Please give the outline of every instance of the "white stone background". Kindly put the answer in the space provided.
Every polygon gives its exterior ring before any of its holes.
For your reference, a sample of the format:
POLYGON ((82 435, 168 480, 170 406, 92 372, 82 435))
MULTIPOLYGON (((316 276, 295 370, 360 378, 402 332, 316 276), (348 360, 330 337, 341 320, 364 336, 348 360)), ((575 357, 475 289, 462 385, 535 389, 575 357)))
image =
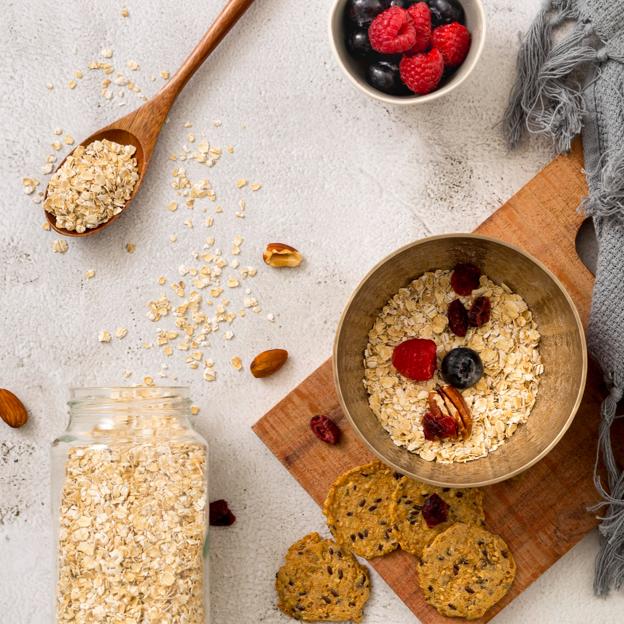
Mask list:
MULTIPOLYGON (((42 624, 51 620, 53 554, 49 505, 49 444, 65 428, 68 386, 123 384, 122 369, 134 370, 133 382, 157 373, 162 362, 170 363, 170 380, 189 385, 201 412, 195 424, 211 443, 211 497, 227 497, 239 519, 233 527, 211 531, 211 608, 213 624, 280 623, 288 620, 275 609, 273 578, 288 545, 310 530, 326 531, 320 510, 250 430, 253 423, 328 357, 338 316, 351 290, 374 263, 399 246, 425 235, 473 229, 550 159, 549 146, 535 141, 511 155, 504 148, 499 123, 511 81, 519 33, 525 30, 542 1, 486 0, 489 30, 484 55, 472 78, 454 94, 427 107, 391 108, 366 98, 348 83, 332 58, 326 34, 330 2, 258 1, 182 93, 163 132, 146 182, 132 209, 103 235, 71 243, 67 255, 52 254, 53 235, 41 229, 42 209, 21 191, 21 177, 29 175, 45 180, 40 170, 57 126, 79 139, 128 111, 99 96, 100 76, 85 69, 104 46, 114 48, 113 62, 152 95, 160 83, 148 79, 162 69, 174 71, 222 5, 218 1, 67 0, 63 2, 3 0, 0 27, 2 219, 0 223, 0 385, 14 390, 29 408, 30 423, 19 430, 0 429, 0 621, 4 624, 42 624), (178 357, 168 359, 140 344, 153 339, 155 326, 145 318, 145 301, 158 296, 157 275, 173 278, 210 233, 225 251, 237 233, 245 237, 241 261, 259 266, 259 275, 249 283, 263 305, 263 313, 235 322, 232 342, 215 335, 209 355, 215 359, 219 380, 207 384, 178 357), (217 146, 234 145, 236 152, 205 172, 213 184, 224 208, 211 231, 204 227, 202 210, 167 212, 164 206, 174 198, 168 154, 186 140, 185 120, 217 146), (240 354, 246 365, 257 351, 278 346, 288 347, 292 358, 274 378, 260 381, 230 368, 229 357, 240 354), (260 253, 266 241, 282 240, 300 248, 307 260, 300 270, 278 272, 261 266, 260 253), (129 327, 127 339, 103 346, 96 339, 101 328, 129 327), (264 184, 256 195, 233 187, 239 176, 264 184), (234 217, 238 196, 249 197, 246 220, 234 217), (76 68, 86 72, 75 91, 65 87, 76 68), (130 72, 122 66, 131 58, 141 63, 140 72, 130 72), (88 268, 98 271, 93 281, 83 279, 88 268), (190 216, 196 222, 192 231, 181 223, 190 216), (127 241, 138 245, 132 256, 125 251, 127 241), (180 238, 174 246, 167 239, 174 231, 180 238), (121 18, 121 7, 128 6, 130 18, 121 18), (265 319, 268 311, 277 315, 274 324, 265 319)), ((596 600, 590 588, 598 536, 592 533, 496 618, 501 623, 613 623, 622 621, 624 596, 596 600)), ((416 620, 376 574, 365 624, 403 624, 416 620)))

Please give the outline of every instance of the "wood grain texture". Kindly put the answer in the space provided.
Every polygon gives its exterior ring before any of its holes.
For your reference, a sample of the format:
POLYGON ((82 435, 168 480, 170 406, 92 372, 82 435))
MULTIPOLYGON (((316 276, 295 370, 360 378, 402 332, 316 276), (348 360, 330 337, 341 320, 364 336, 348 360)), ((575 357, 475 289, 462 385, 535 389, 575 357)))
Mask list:
MULTIPOLYGON (((478 622, 487 622, 533 582, 596 525, 597 520, 585 509, 597 499, 592 480, 600 402, 603 395, 600 373, 590 364, 588 382, 582 405, 571 427, 562 440, 548 456, 528 471, 508 481, 486 488, 485 508, 488 527, 507 541, 518 565, 516 581, 508 595, 478 622)), ((562 281, 575 301, 585 323, 589 313, 593 277, 578 258, 575 249, 575 236, 583 218, 575 210, 586 190, 582 167, 582 152, 578 144, 570 155, 558 157, 475 231, 518 245, 542 260, 562 281)), ((333 382, 331 361, 328 360, 254 425, 254 431, 318 504, 322 503, 331 484, 340 473, 373 458, 350 428, 338 405, 333 382), (343 431, 343 439, 336 448, 320 443, 309 431, 309 418, 318 413, 329 413, 343 431)), ((416 581, 416 560, 411 555, 398 551, 388 556, 369 562, 424 624, 451 622, 426 604, 416 581)))

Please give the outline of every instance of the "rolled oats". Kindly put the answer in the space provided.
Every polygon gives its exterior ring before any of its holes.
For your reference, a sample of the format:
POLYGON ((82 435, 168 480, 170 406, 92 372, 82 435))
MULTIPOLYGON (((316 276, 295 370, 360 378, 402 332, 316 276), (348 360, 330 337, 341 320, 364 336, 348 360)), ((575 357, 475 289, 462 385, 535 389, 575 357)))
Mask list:
POLYGON ((136 147, 129 145, 122 145, 106 140, 95 141, 85 147, 80 145, 67 158, 63 164, 50 180, 48 188, 48 194, 43 204, 46 211, 54 215, 58 226, 67 230, 81 233, 90 228, 94 228, 120 213, 131 196, 139 177, 136 160, 133 156, 136 147))
MULTIPOLYGON (((481 276, 480 287, 472 293, 471 297, 487 296, 492 304, 491 320, 481 327, 469 329, 464 338, 454 335, 447 326, 446 314, 449 303, 457 297, 450 286, 450 271, 439 270, 425 273, 391 298, 376 319, 369 333, 369 341, 364 354, 364 384, 369 394, 369 405, 394 442, 428 461, 436 460, 442 463, 465 462, 485 456, 497 448, 516 431, 517 427, 527 421, 536 399, 543 367, 539 351, 540 335, 532 314, 524 300, 505 285, 497 285, 485 276, 481 276), (478 352, 484 365, 484 374, 476 385, 461 392, 474 418, 472 432, 467 440, 425 441, 421 420, 427 409, 427 394, 443 381, 438 371, 430 381, 416 383, 401 376, 392 365, 392 354, 395 346, 408 339, 417 337, 435 340, 440 359, 453 348, 465 346, 478 352)), ((470 297, 458 297, 466 304, 470 297)))

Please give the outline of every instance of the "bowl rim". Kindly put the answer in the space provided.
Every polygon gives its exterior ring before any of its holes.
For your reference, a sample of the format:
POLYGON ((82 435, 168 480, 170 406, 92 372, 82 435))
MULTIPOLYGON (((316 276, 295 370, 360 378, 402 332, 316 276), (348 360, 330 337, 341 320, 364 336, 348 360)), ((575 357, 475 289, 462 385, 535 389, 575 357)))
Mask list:
POLYGON ((484 48, 487 34, 487 23, 483 0, 473 0, 478 12, 481 26, 481 35, 477 45, 476 52, 473 56, 466 70, 460 78, 453 77, 443 87, 425 95, 401 96, 395 96, 381 92, 356 78, 344 63, 338 50, 333 25, 336 13, 343 8, 347 0, 334 0, 329 13, 328 28, 330 45, 335 59, 345 75, 356 88, 374 99, 389 104, 395 104, 401 106, 408 106, 432 102, 446 95, 462 84, 472 73, 480 59, 484 48))
MULTIPOLYGON (((571 425, 582 402, 586 385, 588 369, 588 354, 584 327, 576 305, 565 287, 556 275, 538 259, 517 246, 493 237, 470 233, 452 233, 426 237, 402 246, 375 264, 360 281, 352 293, 343 309, 336 330, 332 351, 332 368, 334 384, 340 407, 353 429, 371 452, 384 463, 402 474, 434 486, 459 488, 482 487, 505 481, 522 473, 543 459, 560 441, 571 425), (523 465, 504 475, 468 484, 426 478, 407 472, 377 451, 360 430, 351 415, 344 398, 341 386, 337 363, 338 344, 343 331, 346 316, 355 298, 368 280, 379 268, 407 250, 435 240, 460 238, 465 239, 480 240, 500 245, 522 255, 541 269, 557 286, 568 303, 575 320, 581 344, 582 366, 581 377, 575 401, 566 422, 551 442, 538 454, 523 465)), ((472 460, 477 462, 488 457, 472 460)), ((397 447, 407 453, 411 452, 397 447)))

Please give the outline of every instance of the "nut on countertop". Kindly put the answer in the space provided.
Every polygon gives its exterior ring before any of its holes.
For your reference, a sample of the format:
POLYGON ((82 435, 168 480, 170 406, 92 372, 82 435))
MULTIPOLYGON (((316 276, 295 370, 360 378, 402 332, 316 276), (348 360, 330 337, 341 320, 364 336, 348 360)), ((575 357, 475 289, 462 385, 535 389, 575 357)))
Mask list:
POLYGON ((263 253, 263 259, 266 264, 270 266, 279 268, 286 267, 290 268, 299 266, 303 259, 302 254, 296 249, 283 243, 268 243, 263 253))
POLYGON ((263 378, 271 375, 280 369, 285 363, 288 357, 288 351, 281 349, 272 349, 260 353, 255 357, 251 363, 250 368, 252 375, 257 378, 263 378))
POLYGON ((11 392, 5 389, 0 389, 0 416, 5 423, 11 427, 18 428, 22 426, 27 422, 28 416, 27 410, 18 398, 11 392))

